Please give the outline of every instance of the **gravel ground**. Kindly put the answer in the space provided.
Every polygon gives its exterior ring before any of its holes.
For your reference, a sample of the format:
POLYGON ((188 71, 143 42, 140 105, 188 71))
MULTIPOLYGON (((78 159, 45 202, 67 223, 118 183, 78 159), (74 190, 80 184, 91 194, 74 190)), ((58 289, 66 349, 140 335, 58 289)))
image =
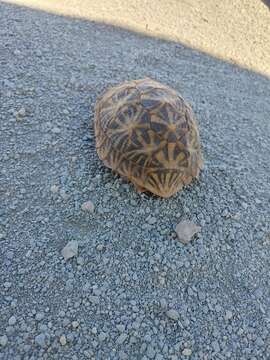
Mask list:
POLYGON ((176 43, 141 36, 117 28, 0 3, 0 156, 1 160, 0 253, 1 312, 0 325, 0 360, 36 359, 171 359, 269 359, 270 349, 270 218, 269 209, 270 83, 267 78, 221 61, 176 43), (200 179, 172 198, 164 200, 135 192, 133 187, 103 167, 95 152, 92 125, 96 98, 106 87, 127 79, 140 78, 148 76, 176 88, 192 105, 200 125, 205 163, 200 179), (202 227, 201 232, 185 246, 176 239, 175 227, 180 220, 190 220, 202 227), (63 247, 72 240, 78 243, 78 255, 65 261, 62 254, 63 247))

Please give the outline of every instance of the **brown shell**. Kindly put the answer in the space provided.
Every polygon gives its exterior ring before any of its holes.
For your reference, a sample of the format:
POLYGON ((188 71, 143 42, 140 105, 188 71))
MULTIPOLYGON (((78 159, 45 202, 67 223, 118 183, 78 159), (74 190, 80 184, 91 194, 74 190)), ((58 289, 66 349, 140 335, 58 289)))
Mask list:
POLYGON ((97 102, 96 106, 95 125, 96 147, 99 158, 103 161, 106 166, 114 170, 134 183, 138 190, 149 191, 159 196, 167 198, 179 191, 184 185, 190 183, 193 177, 197 177, 203 164, 197 125, 194 115, 190 107, 176 91, 151 79, 147 78, 140 80, 136 80, 124 83, 109 90, 97 102))

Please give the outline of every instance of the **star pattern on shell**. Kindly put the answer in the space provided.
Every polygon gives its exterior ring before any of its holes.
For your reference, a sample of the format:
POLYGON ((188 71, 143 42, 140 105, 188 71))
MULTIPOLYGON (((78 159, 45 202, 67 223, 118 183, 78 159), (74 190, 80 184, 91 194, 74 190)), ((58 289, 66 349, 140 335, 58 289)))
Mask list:
POLYGON ((191 108, 176 91, 147 77, 146 79, 136 80, 124 83, 109 90, 97 101, 95 119, 96 149, 99 157, 105 165, 134 183, 137 189, 141 191, 149 191, 156 195, 167 198, 181 190, 184 185, 189 184, 194 177, 198 177, 199 173, 203 166, 198 127, 197 122, 191 108))

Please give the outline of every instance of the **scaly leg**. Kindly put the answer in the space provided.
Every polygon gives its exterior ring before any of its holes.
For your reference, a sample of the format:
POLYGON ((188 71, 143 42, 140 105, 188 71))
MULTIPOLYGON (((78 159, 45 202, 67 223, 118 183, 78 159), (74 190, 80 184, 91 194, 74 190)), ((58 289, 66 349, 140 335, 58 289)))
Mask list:
POLYGON ((135 187, 137 191, 141 193, 146 191, 147 190, 143 187, 137 184, 134 184, 135 187))

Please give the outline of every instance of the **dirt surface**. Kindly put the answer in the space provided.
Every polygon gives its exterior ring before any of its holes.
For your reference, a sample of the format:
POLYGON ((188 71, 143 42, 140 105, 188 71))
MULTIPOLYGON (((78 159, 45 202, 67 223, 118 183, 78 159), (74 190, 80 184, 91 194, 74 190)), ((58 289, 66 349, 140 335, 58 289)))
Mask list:
POLYGON ((118 26, 145 34, 169 40, 174 40, 188 46, 205 52, 216 57, 229 61, 270 76, 270 12, 266 1, 254 0, 227 0, 223 1, 215 0, 200 1, 194 0, 128 0, 102 0, 82 0, 78 1, 68 0, 15 0, 10 2, 56 13, 83 18, 90 20, 118 26))
MULTIPOLYGON (((211 43, 207 33, 197 28, 201 12, 197 12, 190 30, 183 20, 186 35, 193 43, 190 47, 184 42, 159 39, 86 19, 63 16, 0 2, 0 285, 0 360, 64 359, 69 360, 100 359, 126 360, 133 359, 178 360, 269 359, 270 347, 270 212, 270 167, 269 78, 256 72, 267 72, 267 26, 268 8, 264 3, 249 1, 223 2, 226 9, 219 17, 235 31, 211 32, 211 43), (133 186, 103 167, 96 154, 93 133, 94 108, 97 97, 109 86, 147 76, 175 88, 191 105, 198 120, 205 163, 199 179, 168 200, 137 193, 133 186), (203 38, 210 49, 222 52, 225 58, 233 54, 256 71, 248 70, 193 49, 203 38), (201 229, 187 245, 179 241, 175 230, 178 222, 190 221, 201 229), (245 22, 239 28, 237 17, 243 7, 245 22), (218 38, 231 39, 226 45, 218 38)), ((212 27, 214 1, 204 2, 204 16, 212 27)), ((96 15, 104 7, 94 1, 84 9, 81 1, 79 9, 84 16, 90 9, 96 15)), ((105 16, 125 18, 118 1, 113 9, 104 11, 105 16)), ((133 10, 129 1, 130 18, 141 17, 142 7, 133 10)), ((169 2, 165 8, 162 1, 159 9, 173 16, 169 2)), ((162 31, 167 27, 172 30, 174 22, 165 22, 162 31)), ((183 3, 187 9, 190 2, 183 3)))

